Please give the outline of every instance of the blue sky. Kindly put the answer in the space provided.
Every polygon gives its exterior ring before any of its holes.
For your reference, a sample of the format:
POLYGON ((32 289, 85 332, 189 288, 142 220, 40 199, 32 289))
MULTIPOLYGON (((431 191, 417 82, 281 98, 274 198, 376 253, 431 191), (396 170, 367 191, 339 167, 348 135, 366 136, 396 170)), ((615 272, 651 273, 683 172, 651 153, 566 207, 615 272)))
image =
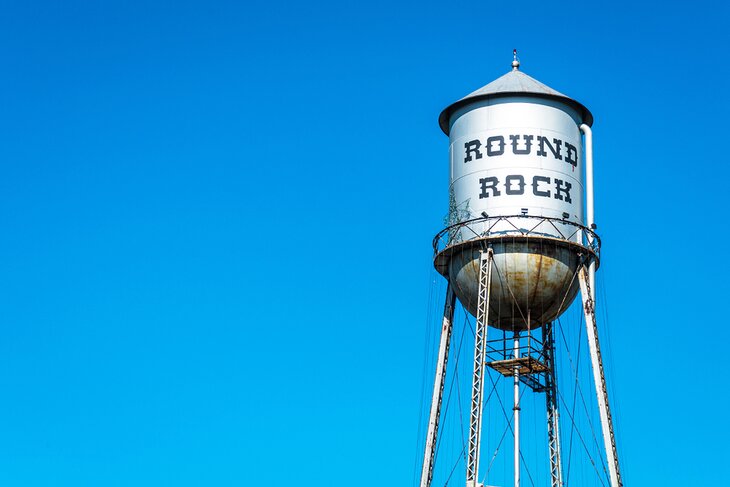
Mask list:
POLYGON ((447 210, 448 142, 436 120, 443 107, 508 71, 512 48, 518 48, 524 72, 586 104, 595 115, 596 215, 604 245, 600 280, 606 299, 611 387, 618 399, 620 452, 628 485, 718 485, 726 480, 721 467, 730 454, 723 373, 729 334, 723 309, 727 288, 727 152, 728 6, 722 2, 661 3, 505 2, 4 2, 0 19, 0 229, 0 484, 10 486, 313 485, 412 485, 424 366, 424 337, 444 287, 430 268, 430 243, 447 210))

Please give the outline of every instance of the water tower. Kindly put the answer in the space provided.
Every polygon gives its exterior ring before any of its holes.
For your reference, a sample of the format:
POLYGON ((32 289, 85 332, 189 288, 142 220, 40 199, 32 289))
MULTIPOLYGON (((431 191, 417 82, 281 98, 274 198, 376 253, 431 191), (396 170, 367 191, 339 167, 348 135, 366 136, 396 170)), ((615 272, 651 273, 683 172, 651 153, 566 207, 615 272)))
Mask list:
POLYGON ((594 312, 595 294, 595 273, 600 261, 600 240, 595 231, 593 205, 592 114, 584 105, 558 92, 522 72, 515 52, 510 72, 445 108, 439 118, 440 127, 449 138, 450 170, 449 213, 448 226, 434 238, 435 266, 448 282, 420 487, 430 487, 456 298, 476 320, 466 476, 466 487, 481 487, 479 473, 485 369, 489 367, 514 382, 514 486, 520 486, 520 385, 545 395, 551 486, 563 486, 554 349, 553 322, 568 308, 580 291, 586 323, 590 356, 611 487, 622 485, 594 312), (488 329, 498 330, 499 339, 488 339, 488 329))

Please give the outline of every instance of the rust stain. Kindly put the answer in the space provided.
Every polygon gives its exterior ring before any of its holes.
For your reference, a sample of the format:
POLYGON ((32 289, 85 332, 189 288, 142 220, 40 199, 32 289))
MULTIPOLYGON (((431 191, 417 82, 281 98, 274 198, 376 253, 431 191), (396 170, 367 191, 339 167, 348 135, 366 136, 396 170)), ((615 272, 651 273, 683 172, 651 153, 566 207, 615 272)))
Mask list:
MULTIPOLYGON (((535 245, 534 240, 529 242, 497 242, 491 245, 495 253, 495 269, 491 282, 489 324, 495 327, 508 330, 523 330, 528 327, 523 316, 530 315, 530 327, 540 326, 556 318, 559 311, 564 311, 577 295, 577 285, 571 283, 571 279, 580 259, 575 250, 567 246, 556 245, 552 242, 548 245, 535 245)), ((451 256, 448 273, 460 301, 471 314, 475 315, 478 301, 479 263, 479 249, 472 247, 456 252, 451 256)))

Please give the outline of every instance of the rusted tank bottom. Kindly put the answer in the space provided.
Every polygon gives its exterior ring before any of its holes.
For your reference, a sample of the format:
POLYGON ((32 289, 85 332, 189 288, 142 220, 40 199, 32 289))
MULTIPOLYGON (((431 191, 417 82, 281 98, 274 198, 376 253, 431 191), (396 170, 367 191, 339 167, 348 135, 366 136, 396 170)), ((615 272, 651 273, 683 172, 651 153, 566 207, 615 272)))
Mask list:
POLYGON ((490 237, 470 241, 451 246, 438 254, 435 260, 435 267, 449 279, 459 300, 467 311, 476 317, 477 313, 480 251, 492 247, 494 254, 494 266, 492 270, 488 324, 501 330, 518 331, 539 327, 557 318, 573 301, 579 288, 576 270, 583 260, 596 257, 583 246, 565 240, 536 237, 490 237))

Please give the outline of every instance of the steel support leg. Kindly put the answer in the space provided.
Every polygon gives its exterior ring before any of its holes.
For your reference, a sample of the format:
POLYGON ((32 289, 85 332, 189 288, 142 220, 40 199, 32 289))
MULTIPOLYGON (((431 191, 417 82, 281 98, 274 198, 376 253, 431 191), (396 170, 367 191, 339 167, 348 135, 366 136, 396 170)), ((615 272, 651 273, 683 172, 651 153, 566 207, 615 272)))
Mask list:
POLYGON ((548 370, 545 375, 546 381, 545 395, 546 393, 547 425, 550 461, 551 487, 561 487, 563 483, 559 425, 559 419, 557 395, 557 380, 555 368, 554 349, 554 336, 552 323, 548 323, 543 327, 544 339, 544 345, 543 352, 548 370))
POLYGON ((585 265, 579 269, 579 280, 586 322, 587 334, 597 398, 599 407, 604 442, 608 463, 611 487, 623 487, 621 478, 612 418, 610 410, 607 387, 604 372, 599 342, 595 311, 594 290, 590 287, 594 280, 593 269, 589 270, 585 265))
POLYGON ((478 480, 479 460, 482 425, 482 415, 487 333, 491 278, 493 259, 493 252, 491 248, 481 253, 480 260, 479 287, 476 330, 475 335, 474 360, 469 437, 466 477, 466 487, 478 487, 478 480))
POLYGON ((435 455, 435 449, 438 431, 448 357, 453 326, 453 320, 455 301, 455 294, 450 284, 447 287, 439 348, 430 412, 423 465, 421 476, 420 487, 430 487, 433 474, 433 466, 435 455))

